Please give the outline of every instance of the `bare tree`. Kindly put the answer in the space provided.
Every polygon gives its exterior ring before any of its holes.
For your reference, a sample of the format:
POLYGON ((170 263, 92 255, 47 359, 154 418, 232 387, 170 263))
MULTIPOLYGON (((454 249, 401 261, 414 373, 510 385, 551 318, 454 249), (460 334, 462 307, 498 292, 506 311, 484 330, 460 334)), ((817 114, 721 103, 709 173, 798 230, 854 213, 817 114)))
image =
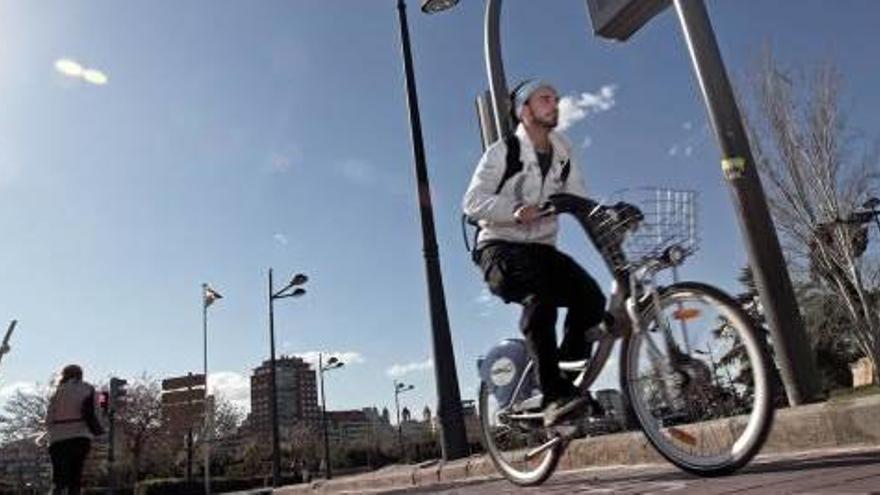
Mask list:
POLYGON ((215 394, 215 399, 213 425, 214 428, 213 435, 214 440, 220 441, 232 437, 236 434, 244 419, 245 413, 223 395, 215 394))
POLYGON ((824 63, 807 77, 781 67, 767 48, 753 75, 753 100, 743 108, 753 111, 747 120, 755 158, 764 181, 774 220, 781 235, 782 244, 795 275, 818 280, 838 297, 852 320, 848 332, 859 348, 877 366, 880 359, 880 320, 870 294, 878 288, 874 274, 877 264, 865 253, 867 241, 867 224, 872 217, 864 215, 863 205, 876 191, 880 174, 876 149, 860 148, 840 109, 842 77, 832 63, 824 63))
POLYGON ((46 432, 45 419, 48 406, 52 391, 49 387, 38 386, 34 391, 27 391, 18 389, 7 401, 0 416, 0 443, 4 443, 19 440, 36 437, 46 432))
POLYGON ((136 480, 141 475, 141 465, 145 455, 153 445, 161 438, 160 431, 162 424, 161 389, 158 381, 144 374, 128 385, 128 391, 117 411, 116 419, 118 427, 122 433, 126 449, 131 456, 131 467, 136 480))

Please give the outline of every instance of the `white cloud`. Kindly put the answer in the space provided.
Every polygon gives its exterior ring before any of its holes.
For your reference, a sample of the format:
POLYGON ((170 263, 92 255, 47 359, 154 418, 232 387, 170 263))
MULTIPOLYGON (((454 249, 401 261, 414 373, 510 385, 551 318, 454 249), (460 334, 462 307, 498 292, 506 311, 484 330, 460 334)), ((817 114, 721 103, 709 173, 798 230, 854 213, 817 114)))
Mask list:
POLYGON ((709 129, 707 124, 699 128, 695 128, 694 124, 690 121, 684 121, 681 126, 683 130, 683 137, 675 142, 668 148, 667 153, 670 157, 683 157, 687 158, 692 156, 695 151, 705 142, 709 135, 709 129))
POLYGON ((592 144, 592 140, 590 136, 585 136, 582 142, 581 147, 582 149, 586 149, 590 147, 592 144))
POLYGON ((319 354, 323 354, 323 362, 326 363, 331 357, 335 357, 346 365, 365 363, 365 360, 361 354, 353 351, 337 352, 313 351, 307 351, 309 352, 295 354, 295 356, 300 358, 316 367, 318 363, 319 354))
POLYGON ((70 59, 63 58, 55 61, 54 65, 56 70, 60 73, 66 76, 75 78, 82 77, 84 69, 78 62, 70 59))
POLYGON ((288 239, 284 234, 280 233, 277 233, 273 235, 273 239, 278 243, 281 245, 285 246, 289 243, 288 239))
POLYGON ((565 96, 560 100, 559 109, 559 123, 557 128, 560 130, 565 130, 589 115, 608 111, 616 105, 615 93, 616 95, 617 85, 613 84, 609 84, 601 87, 598 92, 594 93, 582 92, 579 97, 571 96, 565 96))
POLYGON ((109 79, 106 74, 99 70, 93 69, 88 69, 83 72, 82 76, 84 80, 95 85, 104 85, 108 83, 109 79))
POLYGON ((303 160, 303 151, 298 147, 292 146, 284 151, 275 151, 271 152, 266 160, 266 167, 271 174, 285 174, 289 172, 303 160))
POLYGON ((395 364, 385 371, 390 377, 400 377, 410 373, 423 371, 432 369, 434 365, 433 360, 429 358, 425 361, 405 364, 395 364))
POLYGON ((250 381, 248 376, 237 372, 229 371, 221 371, 208 374, 208 384, 210 392, 217 394, 228 400, 238 407, 246 411, 250 411, 250 381))
POLYGON ((80 79, 88 83, 99 86, 106 85, 109 81, 109 77, 102 71, 98 69, 85 67, 81 63, 69 58, 60 58, 54 62, 55 70, 66 77, 74 79, 80 79))
POLYGON ((343 176, 349 181, 356 184, 364 186, 371 186, 377 182, 377 172, 374 166, 367 161, 356 159, 350 159, 340 163, 340 169, 343 176))

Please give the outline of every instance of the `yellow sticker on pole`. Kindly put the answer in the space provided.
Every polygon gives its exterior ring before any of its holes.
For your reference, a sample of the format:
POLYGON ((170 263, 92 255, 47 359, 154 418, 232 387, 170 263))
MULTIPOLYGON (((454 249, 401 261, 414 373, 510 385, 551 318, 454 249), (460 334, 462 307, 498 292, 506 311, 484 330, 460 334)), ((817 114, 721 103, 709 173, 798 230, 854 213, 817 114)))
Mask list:
POLYGON ((740 179, 745 173, 746 169, 746 160, 741 157, 731 157, 722 159, 722 169, 725 176, 728 180, 740 179))

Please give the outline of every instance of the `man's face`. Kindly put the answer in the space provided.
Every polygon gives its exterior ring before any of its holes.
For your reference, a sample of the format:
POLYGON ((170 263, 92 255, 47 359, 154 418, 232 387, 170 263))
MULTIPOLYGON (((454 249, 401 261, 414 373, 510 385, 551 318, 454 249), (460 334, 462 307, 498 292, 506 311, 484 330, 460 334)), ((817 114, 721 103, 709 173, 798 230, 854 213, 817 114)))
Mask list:
POLYGON ((524 120, 534 125, 538 125, 551 130, 557 126, 559 110, 558 111, 559 98, 557 92, 551 87, 544 86, 536 90, 530 97, 525 105, 523 113, 524 120))

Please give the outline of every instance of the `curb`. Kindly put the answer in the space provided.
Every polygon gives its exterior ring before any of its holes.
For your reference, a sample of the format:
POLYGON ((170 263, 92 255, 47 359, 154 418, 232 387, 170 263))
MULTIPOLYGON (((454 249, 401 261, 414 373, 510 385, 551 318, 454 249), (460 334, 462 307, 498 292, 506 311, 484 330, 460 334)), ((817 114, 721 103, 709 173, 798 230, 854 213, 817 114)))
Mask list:
MULTIPOLYGON (((760 453, 781 453, 863 445, 880 445, 880 395, 847 400, 833 401, 778 410, 768 440, 760 453)), ((370 473, 335 479, 278 488, 273 493, 286 495, 328 493, 361 493, 378 490, 415 488, 438 484, 499 478, 490 459, 483 455, 475 455, 468 458, 449 462, 441 461, 425 466, 394 466, 370 473)), ((596 466, 655 464, 666 462, 653 448, 641 432, 635 431, 578 440, 571 442, 560 460, 558 470, 570 470, 596 466)))

